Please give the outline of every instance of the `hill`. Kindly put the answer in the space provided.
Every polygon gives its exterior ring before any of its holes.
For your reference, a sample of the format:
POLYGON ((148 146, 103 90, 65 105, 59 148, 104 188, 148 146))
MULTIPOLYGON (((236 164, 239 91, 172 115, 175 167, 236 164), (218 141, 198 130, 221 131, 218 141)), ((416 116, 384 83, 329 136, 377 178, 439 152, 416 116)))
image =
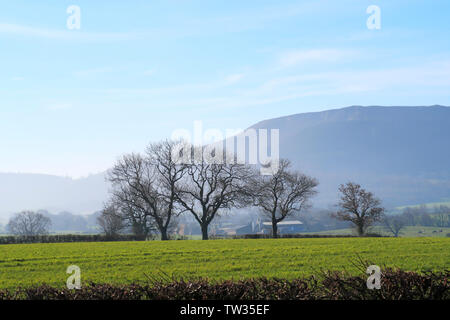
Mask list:
POLYGON ((39 174, 30 174, 0 173, 0 216, 4 220, 7 215, 22 210, 46 210, 50 212, 70 211, 79 214, 90 214, 101 209, 104 202, 107 197, 107 187, 104 174, 98 174, 78 179, 39 174))
POLYGON ((353 106, 347 108, 311 113, 304 113, 263 121, 251 127, 257 129, 280 129, 280 153, 282 157, 291 159, 299 169, 318 178, 320 182, 320 193, 315 202, 318 206, 326 206, 336 200, 338 184, 353 180, 362 184, 382 198, 387 206, 404 205, 442 201, 450 196, 450 151, 448 147, 450 139, 450 108, 441 106, 419 107, 385 107, 375 106, 369 107, 353 106))

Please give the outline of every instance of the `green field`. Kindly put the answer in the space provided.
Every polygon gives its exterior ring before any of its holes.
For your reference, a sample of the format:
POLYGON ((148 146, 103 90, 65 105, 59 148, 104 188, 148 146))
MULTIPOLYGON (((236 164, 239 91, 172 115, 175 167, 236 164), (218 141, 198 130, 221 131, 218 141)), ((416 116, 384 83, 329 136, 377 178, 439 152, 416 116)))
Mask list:
POLYGON ((411 205, 399 206, 395 208, 397 209, 395 210, 400 211, 406 208, 419 208, 423 205, 428 208, 431 209, 435 208, 433 207, 444 206, 449 206, 450 208, 450 199, 446 198, 447 199, 443 199, 443 201, 437 202, 433 202, 422 204, 411 205))
MULTIPOLYGON (((410 226, 406 226, 401 230, 400 237, 446 237, 447 234, 450 234, 450 228, 436 227, 410 226)), ((333 235, 356 235, 356 230, 349 228, 347 229, 340 229, 324 231, 316 232, 306 232, 303 234, 333 235)), ((370 229, 369 232, 387 236, 393 236, 391 232, 387 231, 386 228, 382 227, 375 226, 370 229)))
POLYGON ((450 267, 450 238, 320 238, 316 239, 281 239, 186 241, 110 242, 0 245, 0 288, 10 288, 41 283, 46 283, 57 286, 63 286, 67 278, 66 269, 69 265, 78 265, 81 269, 83 282, 89 281, 115 283, 129 283, 135 281, 146 281, 146 275, 160 276, 164 273, 185 278, 207 277, 212 280, 247 278, 265 276, 270 277, 293 278, 313 274, 320 270, 346 270, 356 275, 357 269, 350 263, 356 260, 357 255, 375 264, 396 267, 411 271, 442 270, 450 267))

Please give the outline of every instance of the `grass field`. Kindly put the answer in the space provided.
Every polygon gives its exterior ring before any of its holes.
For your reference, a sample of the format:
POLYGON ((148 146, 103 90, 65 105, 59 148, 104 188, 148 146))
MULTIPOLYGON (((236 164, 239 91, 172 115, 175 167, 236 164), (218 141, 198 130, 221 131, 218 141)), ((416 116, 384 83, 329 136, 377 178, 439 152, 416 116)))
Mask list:
POLYGON ((418 208, 422 206, 423 205, 428 208, 431 209, 435 208, 433 207, 444 206, 449 206, 450 208, 450 199, 446 198, 447 199, 443 199, 443 201, 437 202, 433 202, 429 203, 412 205, 408 205, 396 207, 396 210, 400 211, 406 208, 418 208))
MULTIPOLYGON (((406 226, 401 230, 400 237, 446 237, 446 235, 450 233, 450 228, 433 227, 413 226, 406 226)), ((354 229, 349 228, 347 229, 341 229, 307 233, 309 232, 305 232, 305 234, 333 235, 357 235, 354 229)), ((387 231, 385 227, 371 227, 370 232, 376 233, 382 235, 392 236, 392 233, 387 231)))
POLYGON ((78 265, 81 269, 83 282, 89 281, 113 283, 127 283, 146 280, 146 275, 159 276, 165 273, 178 277, 190 278, 207 277, 212 280, 248 278, 260 276, 290 278, 313 274, 319 270, 346 270, 356 275, 357 269, 350 263, 356 260, 357 254, 375 264, 397 267, 410 271, 441 270, 450 267, 450 238, 356 238, 322 239, 282 239, 186 241, 110 242, 0 245, 0 288, 11 288, 42 283, 46 283, 57 286, 63 286, 67 280, 66 268, 70 265, 78 265))

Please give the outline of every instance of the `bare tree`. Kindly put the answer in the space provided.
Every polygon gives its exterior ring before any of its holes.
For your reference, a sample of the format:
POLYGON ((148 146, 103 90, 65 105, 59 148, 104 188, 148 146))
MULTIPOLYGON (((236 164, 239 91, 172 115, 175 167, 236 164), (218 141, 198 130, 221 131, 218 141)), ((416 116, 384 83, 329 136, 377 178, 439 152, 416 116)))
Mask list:
POLYGON ((434 215, 437 221, 437 225, 440 227, 446 227, 449 225, 450 217, 450 209, 449 207, 444 205, 440 205, 439 207, 437 206, 434 207, 434 215))
POLYGON ((14 235, 29 236, 48 234, 51 224, 51 220, 40 213, 29 211, 24 211, 17 214, 12 218, 10 220, 6 228, 14 235))
POLYGON ((123 192, 117 192, 113 195, 112 200, 120 208, 120 212, 127 224, 127 226, 131 228, 133 234, 137 235, 141 237, 146 237, 153 234, 157 232, 157 228, 153 219, 149 212, 152 209, 147 209, 146 204, 140 199, 136 197, 132 192, 128 193, 125 191, 123 192))
POLYGON ((155 179, 153 170, 148 161, 138 154, 129 154, 123 156, 108 173, 107 179, 111 182, 112 186, 111 193, 112 194, 111 201, 120 211, 122 215, 135 234, 141 236, 146 236, 150 234, 154 224, 153 217, 157 211, 158 202, 156 193, 153 188, 153 184, 155 179))
POLYGON ((278 223, 282 221, 286 218, 295 214, 299 213, 307 207, 309 199, 316 194, 315 188, 318 184, 317 180, 301 173, 291 170, 291 163, 285 159, 281 159, 278 170, 271 175, 256 177, 249 187, 253 190, 254 205, 260 208, 263 214, 271 220, 272 224, 272 237, 278 238, 278 223))
POLYGON ((148 234, 154 225, 158 229, 162 240, 168 240, 170 231, 174 226, 174 218, 183 210, 175 201, 175 185, 184 175, 185 167, 173 160, 173 153, 176 143, 171 141, 165 141, 159 143, 151 144, 147 149, 146 155, 132 154, 123 156, 109 172, 108 177, 113 186, 112 193, 113 202, 119 207, 123 215, 127 218, 135 233, 148 234))
POLYGON ((406 225, 409 225, 414 226, 416 223, 416 218, 414 212, 413 213, 410 207, 407 207, 403 209, 402 215, 405 220, 406 225))
POLYGON ((379 221, 383 218, 384 210, 381 206, 381 201, 370 192, 368 192, 358 184, 351 182, 349 182, 344 185, 340 185, 339 190, 341 194, 340 201, 338 205, 339 210, 333 216, 338 219, 344 221, 350 221, 355 225, 358 235, 363 236, 366 232, 368 227, 372 225, 375 222, 379 221))
POLYGON ((176 190, 176 186, 186 173, 186 166, 178 162, 176 155, 178 146, 181 141, 174 141, 166 140, 161 142, 152 144, 147 148, 147 153, 150 164, 154 167, 156 176, 156 182, 154 188, 157 194, 158 198, 162 203, 158 214, 154 216, 157 225, 162 235, 165 234, 163 238, 168 239, 167 232, 175 229, 176 219, 185 209, 181 206, 177 200, 176 190))
MULTIPOLYGON (((250 199, 245 191, 245 183, 253 176, 253 171, 249 166, 237 163, 236 160, 226 161, 224 153, 216 154, 217 158, 212 161, 207 147, 196 147, 191 149, 191 154, 193 154, 193 158, 191 163, 186 164, 186 174, 185 178, 177 183, 176 188, 177 201, 182 205, 187 212, 191 213, 200 226, 203 240, 208 240, 208 227, 215 217, 219 215, 222 210, 243 206, 249 203, 250 199)), ((212 156, 215 151, 211 151, 212 156)))
POLYGON ((114 204, 109 204, 105 206, 105 207, 97 218, 97 222, 101 229, 103 233, 104 233, 108 236, 116 236, 126 227, 124 219, 119 210, 114 204))
POLYGON ((406 221, 404 217, 400 216, 385 216, 383 220, 385 227, 395 236, 393 237, 398 237, 401 232, 401 231, 406 225, 406 221))
POLYGON ((447 227, 449 225, 450 215, 449 213, 440 213, 436 214, 437 223, 439 227, 447 227))

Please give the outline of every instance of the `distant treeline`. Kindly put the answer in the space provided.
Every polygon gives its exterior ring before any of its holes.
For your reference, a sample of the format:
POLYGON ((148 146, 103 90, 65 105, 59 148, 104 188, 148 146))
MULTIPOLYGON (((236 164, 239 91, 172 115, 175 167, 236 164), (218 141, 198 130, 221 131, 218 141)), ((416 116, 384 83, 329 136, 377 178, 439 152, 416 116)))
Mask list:
POLYGON ((91 235, 65 234, 60 235, 46 235, 24 236, 0 236, 0 244, 18 244, 41 243, 52 243, 75 242, 94 242, 117 241, 142 241, 149 240, 149 238, 144 236, 136 235, 132 234, 122 235, 124 234, 111 236, 97 234, 91 235))
MULTIPOLYGON (((353 238, 357 238, 361 236, 353 235, 333 235, 311 234, 282 234, 278 237, 281 238, 353 238)), ((231 237, 234 239, 268 239, 273 237, 269 234, 247 234, 245 235, 238 235, 231 237)), ((378 234, 373 233, 368 233, 363 236, 368 237, 389 237, 378 234)))
MULTIPOLYGON (((130 234, 123 234, 112 236, 98 234, 90 235, 65 234, 61 235, 48 235, 26 236, 0 236, 0 244, 19 244, 42 243, 53 243, 76 242, 97 242, 120 241, 148 241, 158 239, 154 236, 146 236, 130 234)), ((282 234, 279 238, 342 238, 359 237, 355 235, 330 235, 308 234, 282 234)), ((268 239, 273 237, 269 234, 245 234, 247 235, 224 236, 215 236, 210 239, 221 239, 225 238, 236 239, 268 239)), ((189 238, 185 236, 177 236, 170 239, 177 240, 188 240, 189 238)), ((387 237, 377 234, 366 234, 365 237, 387 237)))
POLYGON ((444 205, 436 206, 432 208, 428 208, 425 204, 417 207, 405 207, 399 217, 404 220, 405 224, 409 226, 443 227, 450 227, 450 207, 444 205))

